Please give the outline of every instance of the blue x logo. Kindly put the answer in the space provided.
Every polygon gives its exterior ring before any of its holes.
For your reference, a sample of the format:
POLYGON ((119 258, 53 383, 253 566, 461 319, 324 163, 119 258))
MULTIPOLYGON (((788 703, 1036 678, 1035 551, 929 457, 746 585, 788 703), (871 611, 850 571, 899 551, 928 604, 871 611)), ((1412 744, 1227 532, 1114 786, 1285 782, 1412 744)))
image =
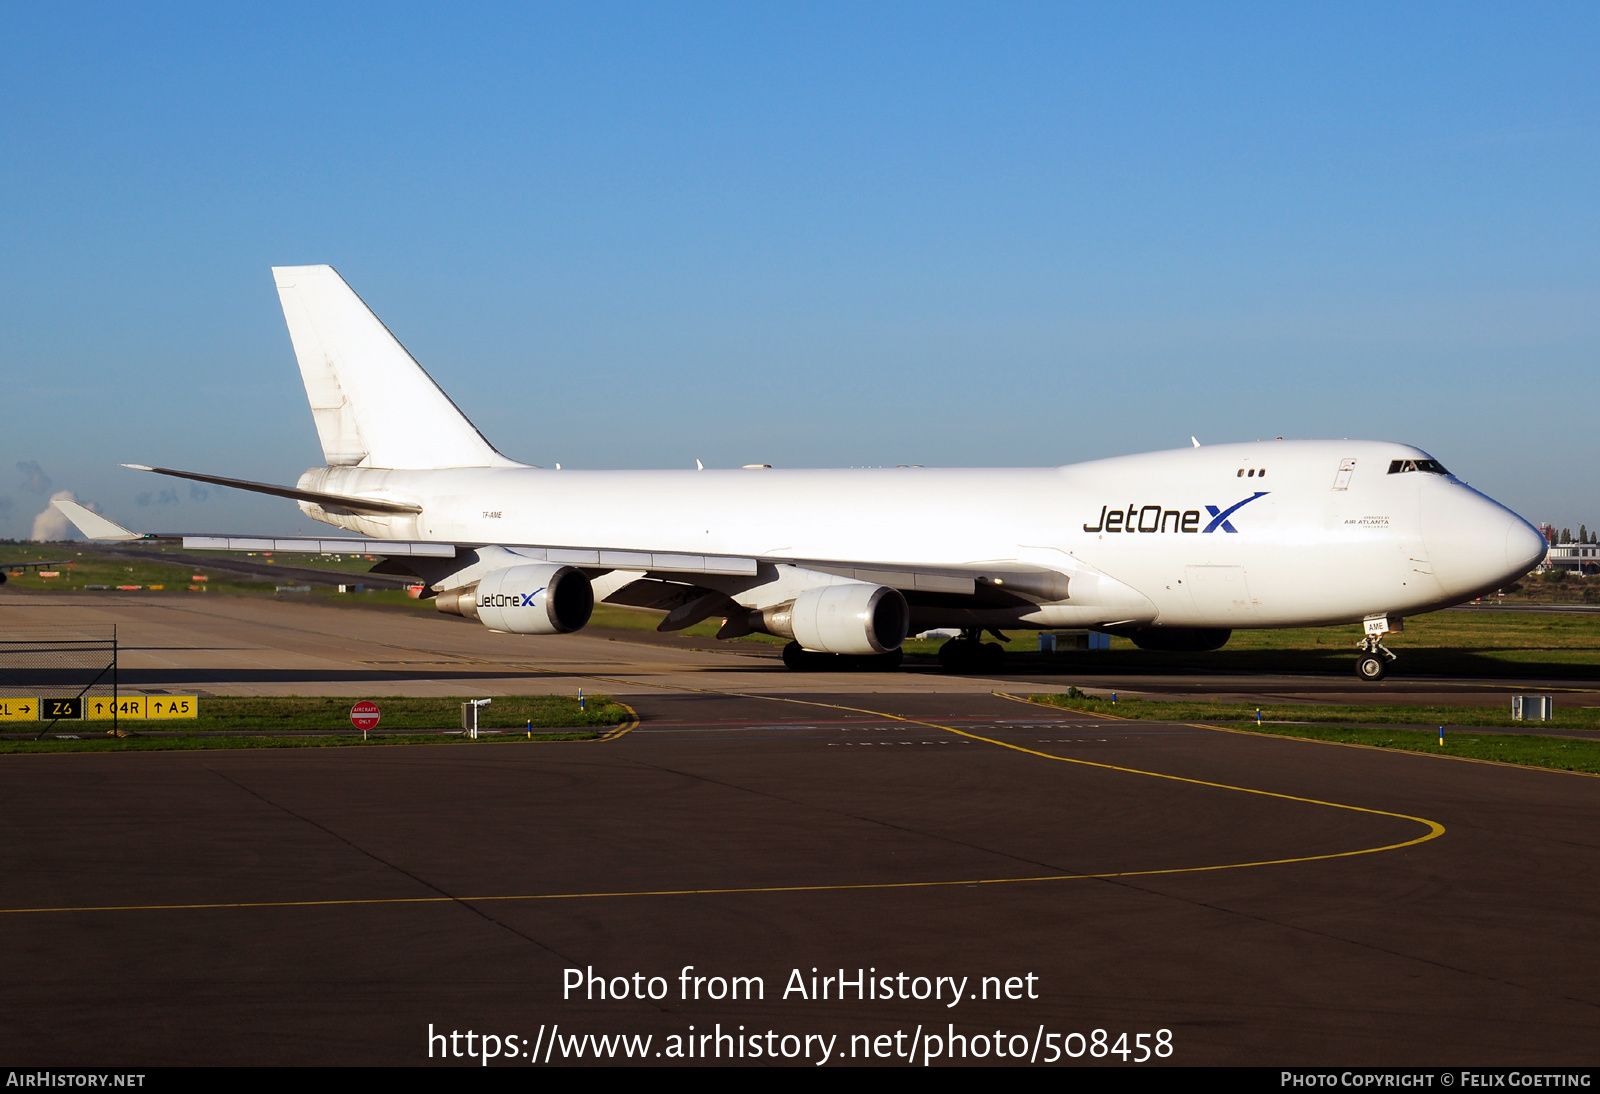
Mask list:
POLYGON ((1201 532, 1210 533, 1216 531, 1219 527, 1226 533, 1236 533, 1237 529, 1228 521, 1228 517, 1245 505, 1265 495, 1270 492, 1256 492, 1252 496, 1237 503, 1225 510, 1221 510, 1216 506, 1206 504, 1205 508, 1213 519, 1201 532))
POLYGON ((522 593, 520 607, 535 607, 534 598, 544 591, 545 586, 531 593, 522 593))

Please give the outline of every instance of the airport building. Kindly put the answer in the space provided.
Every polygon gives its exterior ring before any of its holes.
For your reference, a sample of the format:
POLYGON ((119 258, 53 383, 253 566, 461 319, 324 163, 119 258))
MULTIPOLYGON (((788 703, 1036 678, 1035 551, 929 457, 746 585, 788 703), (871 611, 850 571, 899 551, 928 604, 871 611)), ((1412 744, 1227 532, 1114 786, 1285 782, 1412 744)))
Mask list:
POLYGON ((1562 569, 1588 576, 1600 575, 1600 544, 1589 543, 1550 544, 1546 558, 1540 569, 1562 569))

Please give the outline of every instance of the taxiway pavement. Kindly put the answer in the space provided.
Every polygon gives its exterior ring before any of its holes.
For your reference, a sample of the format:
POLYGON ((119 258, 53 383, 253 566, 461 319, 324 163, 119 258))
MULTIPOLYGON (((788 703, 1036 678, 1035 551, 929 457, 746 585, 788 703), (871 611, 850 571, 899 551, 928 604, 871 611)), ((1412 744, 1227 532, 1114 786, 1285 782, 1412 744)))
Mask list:
MULTIPOLYGON (((1097 667, 1092 654, 1069 655, 1058 672, 1040 664, 1014 665, 995 673, 949 676, 930 662, 891 673, 856 672, 792 673, 782 667, 777 646, 592 627, 573 635, 527 636, 492 633, 473 621, 417 608, 374 609, 334 602, 224 595, 24 594, 0 592, 0 611, 11 630, 116 625, 122 646, 122 681, 130 690, 245 695, 297 694, 486 696, 599 689, 624 698, 678 688, 730 691, 751 688, 770 694, 821 689, 847 695, 907 689, 935 694, 986 694, 995 690, 1035 693, 1064 690, 1068 685, 1161 698, 1200 698, 1247 702, 1404 703, 1496 706, 1530 685, 1515 679, 1407 677, 1402 671, 1374 686, 1343 673, 1322 674, 1162 672, 1114 673, 1097 667)), ((1600 688, 1591 681, 1540 680, 1535 690, 1558 693, 1562 705, 1600 705, 1600 688)), ((26 682, 9 678, 0 664, 0 687, 52 682, 47 670, 32 669, 26 682)), ((61 672, 59 683, 77 679, 82 673, 61 672)))
MULTIPOLYGON (((17 1064, 430 1063, 428 1030, 518 1037, 520 1066, 569 1035, 650 1035, 645 1063, 688 1034, 834 1036, 833 1064, 946 1036, 1003 1033, 1008 1053, 1049 1033, 1170 1034, 1175 1064, 1595 1064, 1600 1051, 1600 778, 1167 724, 1107 722, 996 697, 994 679, 925 674, 781 674, 766 656, 593 638, 515 639, 446 619, 250 601, 149 600, 117 616, 143 687, 457 695, 465 688, 546 691, 603 677, 641 713, 640 727, 613 741, 0 756, 0 930, 0 1053, 17 1064), (969 990, 1028 976, 1036 998, 938 1000, 783 997, 797 970, 807 989, 816 974, 965 978, 969 990), (664 1000, 562 998, 568 968, 663 979, 664 1000), (761 978, 762 1000, 679 999, 682 968, 694 975, 761 978)), ((79 604, 83 622, 104 622, 107 601, 79 604)))

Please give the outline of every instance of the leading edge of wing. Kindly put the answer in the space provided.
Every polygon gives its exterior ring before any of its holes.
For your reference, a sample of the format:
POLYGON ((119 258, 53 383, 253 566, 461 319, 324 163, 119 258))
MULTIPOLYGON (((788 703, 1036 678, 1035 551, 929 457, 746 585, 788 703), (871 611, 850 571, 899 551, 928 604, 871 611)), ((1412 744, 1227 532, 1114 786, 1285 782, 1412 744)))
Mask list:
MULTIPOLYGON (((769 557, 748 557, 609 549, 507 545, 508 551, 530 562, 545 562, 591 570, 624 570, 656 575, 708 575, 759 578, 762 565, 786 565, 913 592, 973 595, 979 586, 1014 592, 1051 603, 1067 599, 1069 577, 1054 570, 1007 561, 945 566, 931 566, 769 557)), ((452 558, 488 545, 480 543, 402 541, 346 537, 286 537, 137 533, 64 498, 52 502, 88 539, 104 541, 180 541, 184 549, 212 551, 268 551, 316 554, 368 554, 401 557, 452 558)))

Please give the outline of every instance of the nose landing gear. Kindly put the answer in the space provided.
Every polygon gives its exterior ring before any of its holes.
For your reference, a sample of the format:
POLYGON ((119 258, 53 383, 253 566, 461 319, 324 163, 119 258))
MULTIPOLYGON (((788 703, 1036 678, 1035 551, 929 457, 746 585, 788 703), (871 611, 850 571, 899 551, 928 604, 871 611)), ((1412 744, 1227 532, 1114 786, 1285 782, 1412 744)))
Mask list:
POLYGON ((1397 659, 1396 655, 1383 644, 1379 636, 1370 635, 1363 638, 1358 647, 1361 652, 1356 663, 1356 673, 1363 680, 1370 682, 1380 681, 1386 676, 1391 663, 1397 659))
POLYGON ((1404 627, 1404 618, 1394 614, 1367 616, 1363 621, 1364 636, 1358 646, 1360 652, 1356 664, 1356 673, 1363 681, 1376 682, 1385 677, 1392 663, 1397 659, 1395 654, 1382 644, 1383 635, 1401 632, 1404 627))

